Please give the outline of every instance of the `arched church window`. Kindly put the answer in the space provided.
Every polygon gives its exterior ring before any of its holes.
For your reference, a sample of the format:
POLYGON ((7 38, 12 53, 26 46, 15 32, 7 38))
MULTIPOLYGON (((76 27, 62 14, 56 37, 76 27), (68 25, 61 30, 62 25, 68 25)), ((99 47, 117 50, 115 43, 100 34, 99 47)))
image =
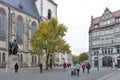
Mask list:
POLYGON ((36 31, 37 27, 37 25, 35 21, 32 22, 31 33, 32 33, 36 31))
POLYGON ((1 52, 0 54, 0 63, 1 61, 1 52))
POLYGON ((52 13, 50 9, 48 9, 48 18, 50 21, 52 13))
POLYGON ((20 58, 20 62, 23 62, 23 55, 21 53, 20 58))
POLYGON ((16 25, 16 39, 19 44, 22 44, 23 40, 23 20, 22 16, 19 15, 17 18, 16 25))
POLYGON ((2 61, 5 62, 5 53, 3 51, 2 57, 2 61))
POLYGON ((37 60, 37 59, 36 55, 35 58, 35 64, 37 60))
POLYGON ((32 54, 32 65, 34 62, 34 56, 32 54))
POLYGON ((6 38, 6 29, 7 31, 6 24, 6 13, 4 9, 2 8, 0 8, 0 40, 5 40, 6 38))

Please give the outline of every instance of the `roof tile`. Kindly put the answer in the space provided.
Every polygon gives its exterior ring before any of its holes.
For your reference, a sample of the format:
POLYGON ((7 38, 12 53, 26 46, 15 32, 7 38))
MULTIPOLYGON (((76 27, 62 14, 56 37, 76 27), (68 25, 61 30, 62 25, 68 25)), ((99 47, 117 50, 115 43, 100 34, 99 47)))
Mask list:
POLYGON ((22 11, 35 17, 39 19, 40 17, 36 7, 34 3, 34 0, 0 0, 0 2, 2 2, 16 8, 22 11))

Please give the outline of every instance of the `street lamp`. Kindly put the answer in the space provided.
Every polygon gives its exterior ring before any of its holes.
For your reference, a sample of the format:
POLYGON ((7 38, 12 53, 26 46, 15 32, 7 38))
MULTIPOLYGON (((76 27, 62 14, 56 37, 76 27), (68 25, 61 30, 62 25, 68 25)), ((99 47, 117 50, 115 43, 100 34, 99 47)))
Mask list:
POLYGON ((99 71, 99 52, 97 52, 97 56, 98 58, 97 61, 98 59, 97 71, 99 71))
POLYGON ((29 23, 30 22, 30 18, 28 17, 27 16, 26 21, 29 23))
POLYGON ((115 58, 112 58, 112 65, 114 69, 115 63, 115 58))

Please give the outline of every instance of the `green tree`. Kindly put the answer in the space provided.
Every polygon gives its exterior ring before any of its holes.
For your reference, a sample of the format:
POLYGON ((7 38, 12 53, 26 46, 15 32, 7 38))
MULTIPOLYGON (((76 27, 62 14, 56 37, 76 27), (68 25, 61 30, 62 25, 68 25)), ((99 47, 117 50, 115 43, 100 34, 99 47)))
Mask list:
POLYGON ((32 48, 33 54, 41 55, 45 54, 46 56, 46 70, 48 66, 48 61, 50 56, 55 54, 55 53, 59 51, 60 52, 66 53, 70 53, 71 52, 69 48, 70 48, 69 44, 67 44, 65 40, 62 38, 65 36, 65 32, 67 32, 67 28, 62 24, 58 24, 57 20, 54 18, 52 18, 52 19, 48 21, 44 21, 40 23, 38 28, 32 35, 31 41, 30 41, 32 48))
POLYGON ((89 55, 85 52, 84 52, 80 54, 79 57, 79 61, 82 62, 83 62, 89 59, 89 55))
POLYGON ((72 60, 74 64, 78 62, 79 62, 79 57, 74 55, 72 56, 72 60))

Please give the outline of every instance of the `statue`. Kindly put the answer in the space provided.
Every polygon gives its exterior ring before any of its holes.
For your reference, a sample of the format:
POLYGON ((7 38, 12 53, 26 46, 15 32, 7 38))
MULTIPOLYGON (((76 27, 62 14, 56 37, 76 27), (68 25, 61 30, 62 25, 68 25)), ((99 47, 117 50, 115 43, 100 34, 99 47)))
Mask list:
POLYGON ((8 45, 9 44, 8 46, 9 50, 8 48, 9 54, 10 55, 12 55, 12 42, 9 41, 8 45))
POLYGON ((14 42, 9 42, 9 54, 12 55, 16 55, 18 51, 18 45, 15 39, 14 42))

